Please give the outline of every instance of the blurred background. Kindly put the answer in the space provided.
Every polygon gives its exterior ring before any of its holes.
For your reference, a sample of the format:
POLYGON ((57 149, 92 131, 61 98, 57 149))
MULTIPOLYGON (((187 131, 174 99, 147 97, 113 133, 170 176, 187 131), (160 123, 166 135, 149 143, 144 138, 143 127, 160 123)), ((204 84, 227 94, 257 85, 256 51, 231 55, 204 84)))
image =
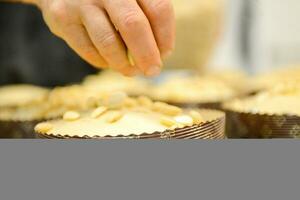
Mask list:
POLYGON ((300 1, 296 0, 288 0, 284 1, 278 0, 224 0, 225 4, 224 8, 225 12, 225 20, 223 26, 223 31, 215 52, 212 63, 217 66, 228 67, 240 67, 252 73, 258 73, 265 72, 289 65, 297 65, 300 60, 300 25, 298 22, 300 15, 299 11, 300 7, 300 1))
MULTIPOLYGON (((299 22, 300 16, 300 0, 191 0, 187 1, 173 0, 176 12, 177 28, 177 38, 176 49, 172 57, 165 61, 165 69, 193 69, 200 73, 210 70, 242 70, 250 74, 255 74, 269 71, 284 66, 298 64, 300 60, 300 26, 299 22)), ((64 85, 81 81, 86 75, 98 72, 82 60, 60 39, 51 34, 43 21, 41 14, 37 8, 26 5, 0 2, 0 84, 28 83, 46 86, 64 85)))

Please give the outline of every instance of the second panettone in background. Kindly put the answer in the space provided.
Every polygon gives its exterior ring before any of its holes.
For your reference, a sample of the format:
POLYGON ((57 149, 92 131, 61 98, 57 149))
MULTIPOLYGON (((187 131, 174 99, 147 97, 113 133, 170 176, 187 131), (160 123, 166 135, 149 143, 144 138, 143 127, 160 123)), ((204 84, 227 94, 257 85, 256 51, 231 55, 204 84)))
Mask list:
POLYGON ((47 111, 46 107, 45 102, 48 97, 49 91, 48 89, 36 86, 30 85, 20 84, 22 85, 11 85, 0 87, 0 138, 34 138, 33 128, 37 122, 42 120, 46 120, 45 114, 47 111))
POLYGON ((227 112, 227 119, 228 125, 227 136, 235 138, 300 138, 300 84, 289 83, 287 84, 281 84, 276 86, 272 89, 257 94, 257 95, 243 99, 238 99, 224 104, 224 108, 227 112))
POLYGON ((252 82, 250 77, 245 71, 236 69, 220 70, 215 70, 207 69, 202 75, 202 76, 224 82, 225 84, 229 86, 233 89, 238 93, 238 96, 244 96, 252 93, 253 89, 252 88, 252 82))
POLYGON ((282 69, 274 70, 274 71, 263 74, 253 77, 251 81, 252 87, 251 89, 255 92, 257 92, 272 88, 276 85, 284 83, 300 83, 300 65, 293 65, 295 66, 290 66, 282 67, 282 69))
POLYGON ((152 90, 150 92, 150 97, 155 100, 163 101, 180 106, 187 107, 199 107, 216 108, 220 103, 228 100, 234 98, 237 94, 237 92, 225 83, 214 78, 210 78, 197 76, 173 76, 175 77, 170 77, 163 81, 163 82, 153 86, 152 90))

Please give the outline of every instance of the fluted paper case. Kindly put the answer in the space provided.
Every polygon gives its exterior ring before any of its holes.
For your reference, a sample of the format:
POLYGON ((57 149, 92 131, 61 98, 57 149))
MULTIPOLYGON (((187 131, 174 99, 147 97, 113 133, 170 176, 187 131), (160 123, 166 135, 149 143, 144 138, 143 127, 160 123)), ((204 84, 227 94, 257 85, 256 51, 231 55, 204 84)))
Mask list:
POLYGON ((267 139, 278 138, 300 138, 300 116, 288 115, 269 114, 261 113, 256 113, 238 112, 230 110, 226 110, 227 122, 227 128, 226 133, 229 138, 263 138, 267 139))

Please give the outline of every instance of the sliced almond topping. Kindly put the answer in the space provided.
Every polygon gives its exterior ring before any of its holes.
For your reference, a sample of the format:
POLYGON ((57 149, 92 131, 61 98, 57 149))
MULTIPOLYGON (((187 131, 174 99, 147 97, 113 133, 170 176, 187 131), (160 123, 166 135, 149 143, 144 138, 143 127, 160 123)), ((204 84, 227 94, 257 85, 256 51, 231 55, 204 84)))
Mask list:
POLYGON ((111 95, 107 97, 107 99, 103 102, 105 102, 105 106, 108 106, 110 108, 117 108, 123 106, 124 101, 128 98, 127 94, 123 92, 116 92, 111 95))
POLYGON ((74 121, 79 119, 80 118, 80 114, 77 112, 73 111, 69 111, 64 114, 63 119, 66 121, 74 121))
POLYGON ((190 111, 189 115, 193 118, 194 122, 194 123, 198 124, 204 121, 202 116, 199 112, 195 111, 190 111))
POLYGON ((97 118, 104 114, 108 109, 107 108, 107 107, 102 106, 97 108, 92 112, 91 117, 93 118, 97 118))
POLYGON ((138 103, 142 106, 149 107, 151 107, 153 105, 153 101, 149 98, 145 96, 141 96, 137 98, 138 103))
POLYGON ((131 66, 135 66, 135 63, 133 58, 130 52, 131 51, 127 51, 127 54, 128 60, 131 65, 131 66))
POLYGON ((123 116, 123 114, 121 112, 117 111, 113 111, 109 113, 108 112, 106 119, 107 122, 110 123, 114 123, 120 120, 123 116))
POLYGON ((98 99, 95 97, 90 97, 88 98, 86 103, 89 108, 93 108, 97 107, 98 99))
POLYGON ((47 122, 43 122, 45 123, 40 123, 35 126, 35 131, 39 133, 46 133, 52 129, 53 127, 53 125, 47 122))
POLYGON ((165 117, 164 117, 160 119, 160 123, 165 126, 167 127, 171 127, 177 124, 176 123, 174 120, 173 120, 169 118, 165 117))
POLYGON ((173 125, 170 129, 174 129, 173 130, 177 128, 182 128, 186 127, 182 124, 177 124, 173 125))
POLYGON ((175 117, 175 120, 176 122, 186 126, 190 126, 193 125, 194 121, 193 118, 187 115, 182 115, 175 117))
POLYGON ((130 99, 129 97, 125 99, 124 104, 126 107, 131 107, 129 108, 137 106, 137 101, 135 99, 131 98, 130 99))
POLYGON ((164 114, 172 116, 174 116, 178 115, 182 113, 182 109, 178 107, 166 104, 167 103, 159 102, 155 102, 153 106, 153 110, 161 113, 164 114))

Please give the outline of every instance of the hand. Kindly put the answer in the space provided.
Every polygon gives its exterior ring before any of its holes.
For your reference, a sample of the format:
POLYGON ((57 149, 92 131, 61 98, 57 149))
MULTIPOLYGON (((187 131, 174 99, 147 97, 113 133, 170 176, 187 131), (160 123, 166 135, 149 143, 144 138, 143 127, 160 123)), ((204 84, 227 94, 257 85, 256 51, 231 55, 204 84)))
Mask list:
POLYGON ((162 57, 166 56, 171 53, 174 47, 175 33, 175 23, 173 7, 170 0, 35 0, 42 11, 45 20, 47 24, 52 32, 66 41, 70 47, 74 49, 81 57, 94 66, 101 68, 109 67, 122 73, 129 76, 134 75, 140 72, 148 76, 159 75, 162 64, 162 57), (128 60, 127 51, 127 47, 133 58, 136 66, 132 66, 128 60))

